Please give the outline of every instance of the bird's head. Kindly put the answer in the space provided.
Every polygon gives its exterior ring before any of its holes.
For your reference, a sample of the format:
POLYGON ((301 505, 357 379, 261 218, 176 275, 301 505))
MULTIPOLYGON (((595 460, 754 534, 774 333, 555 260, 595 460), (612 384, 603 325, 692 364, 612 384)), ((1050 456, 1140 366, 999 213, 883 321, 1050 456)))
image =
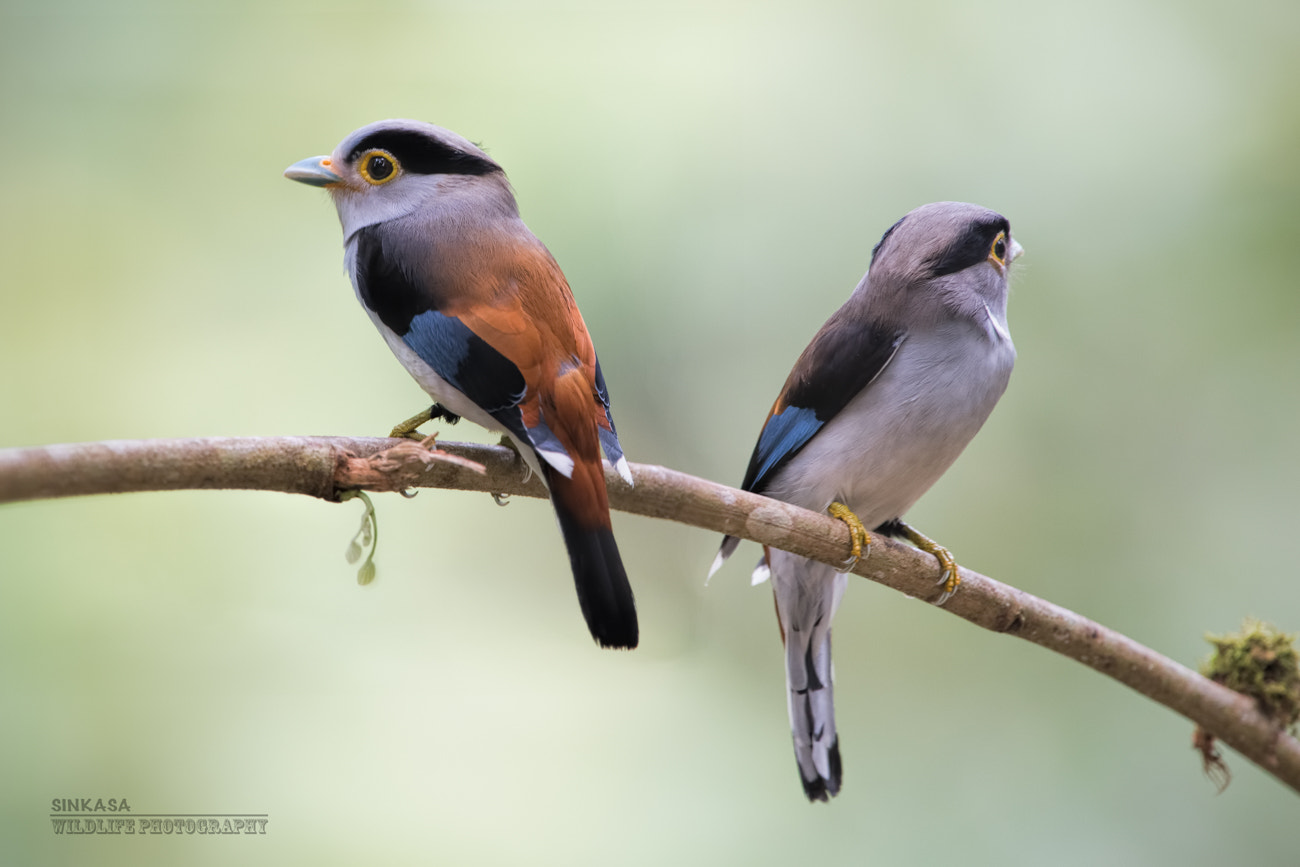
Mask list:
POLYGON ((347 239, 363 227, 403 217, 422 209, 441 210, 467 205, 501 212, 506 215, 518 213, 502 168, 481 149, 455 133, 435 125, 411 120, 385 120, 362 127, 346 137, 330 155, 304 159, 285 169, 285 177, 310 185, 324 187, 333 197, 347 239))
POLYGON ((914 209, 890 228, 874 248, 870 268, 864 283, 878 313, 892 319, 891 313, 907 321, 934 321, 956 315, 983 320, 986 308, 1004 322, 1010 267, 1024 250, 1011 234, 1009 222, 1003 215, 980 206, 956 202, 937 202, 914 209))

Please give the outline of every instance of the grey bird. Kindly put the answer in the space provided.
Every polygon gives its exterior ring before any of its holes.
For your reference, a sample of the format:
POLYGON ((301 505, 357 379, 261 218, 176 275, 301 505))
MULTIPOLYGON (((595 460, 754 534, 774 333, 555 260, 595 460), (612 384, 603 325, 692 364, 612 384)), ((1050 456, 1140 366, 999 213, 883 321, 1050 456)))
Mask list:
POLYGON ((613 423, 608 392, 592 342, 563 273, 547 249, 523 223, 503 169, 482 150, 452 131, 419 121, 391 120, 371 124, 350 134, 330 155, 304 159, 285 170, 287 178, 329 190, 343 227, 346 265, 358 299, 399 361, 437 404, 394 429, 392 436, 407 435, 432 417, 455 423, 461 416, 492 430, 504 431, 529 467, 545 481, 569 557, 580 605, 593 638, 603 647, 632 648, 638 644, 638 625, 632 591, 612 533, 601 451, 629 485, 633 480, 613 423))
MULTIPOLYGON (((797 763, 805 793, 811 801, 826 801, 841 790, 842 766, 834 715, 830 624, 847 586, 847 572, 870 546, 869 528, 885 536, 903 537, 940 560, 943 603, 959 585, 956 563, 948 552, 902 521, 903 515, 942 475, 983 425, 1008 383, 1016 355, 1006 321, 1010 264, 1022 253, 1005 216, 975 205, 943 201, 918 207, 893 225, 874 248, 869 269, 847 301, 829 319, 798 358, 761 431, 741 488, 840 518, 849 524, 854 547, 841 570, 766 546, 753 583, 771 578, 785 654, 788 706, 797 763)), ((714 574, 740 543, 730 535, 724 539, 709 575, 714 574)))

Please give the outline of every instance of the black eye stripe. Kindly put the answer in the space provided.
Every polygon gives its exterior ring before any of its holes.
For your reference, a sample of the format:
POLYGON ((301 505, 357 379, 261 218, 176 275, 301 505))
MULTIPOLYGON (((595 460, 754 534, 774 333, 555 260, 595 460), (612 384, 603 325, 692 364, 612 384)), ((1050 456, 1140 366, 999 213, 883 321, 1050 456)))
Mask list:
POLYGON ((406 172, 416 174, 449 174, 484 175, 500 171, 500 167, 491 160, 462 151, 426 134, 409 130, 381 130, 367 136, 353 147, 347 157, 347 163, 353 163, 367 151, 379 149, 392 154, 406 172))
POLYGON ((1003 217, 983 222, 975 222, 945 250, 935 257, 928 266, 931 277, 937 277, 961 271, 986 260, 992 245, 1000 232, 1010 233, 1009 224, 1003 217))

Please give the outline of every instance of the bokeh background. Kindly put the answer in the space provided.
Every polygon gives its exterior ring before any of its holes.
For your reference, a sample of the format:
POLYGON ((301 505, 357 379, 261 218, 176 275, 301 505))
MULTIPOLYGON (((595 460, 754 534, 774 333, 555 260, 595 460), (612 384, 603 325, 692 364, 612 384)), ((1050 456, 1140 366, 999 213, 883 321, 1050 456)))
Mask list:
MULTIPOLYGON (((112 4, 9 0, 0 14, 0 446, 198 435, 381 434, 424 402, 357 306, 343 270, 340 231, 327 195, 280 178, 288 163, 329 150, 354 127, 391 115, 433 120, 484 144, 512 177, 525 218, 565 267, 601 355, 629 456, 736 484, 768 405, 801 347, 858 281, 879 234, 913 206, 942 198, 975 201, 1006 213, 1028 254, 1017 264, 1009 315, 1021 359, 1007 395, 977 440, 910 516, 972 567, 1099 620, 1191 666, 1206 656, 1203 632, 1232 630, 1248 614, 1300 631, 1296 562, 1300 357, 1300 6, 1292 0, 919 3, 570 2, 112 4)), ((863 581, 852 586, 836 622, 837 693, 846 788, 829 807, 803 801, 789 744, 779 644, 768 588, 749 588, 750 545, 706 588, 715 535, 620 514, 614 521, 642 610, 643 646, 631 655, 597 651, 581 622, 559 536, 544 503, 429 490, 412 501, 380 496, 379 581, 362 589, 342 557, 362 508, 269 493, 181 492, 18 504, 0 508, 0 856, 2 864, 682 863, 1057 864, 1294 863, 1297 797, 1235 754, 1232 787, 1217 797, 1189 746, 1192 724, 1090 670, 863 581), (63 797, 127 797, 135 813, 268 812, 267 837, 69 838, 52 834, 49 801, 63 797)), ((491 441, 463 424, 443 436, 491 441)))

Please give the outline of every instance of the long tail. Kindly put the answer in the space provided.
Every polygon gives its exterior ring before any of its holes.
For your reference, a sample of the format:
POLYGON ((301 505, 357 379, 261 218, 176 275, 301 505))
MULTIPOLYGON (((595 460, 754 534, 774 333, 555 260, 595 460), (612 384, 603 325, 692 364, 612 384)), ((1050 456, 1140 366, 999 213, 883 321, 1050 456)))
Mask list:
POLYGON ((804 790, 810 801, 826 801, 840 791, 842 778, 842 767, 834 714, 831 649, 831 620, 848 579, 821 564, 773 551, 780 558, 771 567, 778 616, 784 639, 789 714, 796 758, 804 790))
POLYGON ((639 633, 633 593, 613 535, 596 423, 580 409, 592 398, 575 372, 558 378, 553 392, 543 397, 543 414, 575 463, 568 477, 543 460, 542 467, 573 570, 579 603, 594 640, 603 647, 631 649, 638 645, 639 633))
POLYGON ((804 790, 810 801, 825 801, 839 792, 842 779, 842 767, 834 716, 830 633, 827 629, 819 638, 815 632, 809 642, 806 633, 787 634, 786 659, 789 711, 796 757, 804 790))
POLYGON ((633 593, 612 532, 603 475, 598 461, 594 470, 598 475, 593 484, 591 468, 576 464, 573 479, 566 478, 548 466, 544 467, 552 501, 569 556, 581 609, 593 638, 602 647, 630 649, 638 645, 639 632, 633 593))

